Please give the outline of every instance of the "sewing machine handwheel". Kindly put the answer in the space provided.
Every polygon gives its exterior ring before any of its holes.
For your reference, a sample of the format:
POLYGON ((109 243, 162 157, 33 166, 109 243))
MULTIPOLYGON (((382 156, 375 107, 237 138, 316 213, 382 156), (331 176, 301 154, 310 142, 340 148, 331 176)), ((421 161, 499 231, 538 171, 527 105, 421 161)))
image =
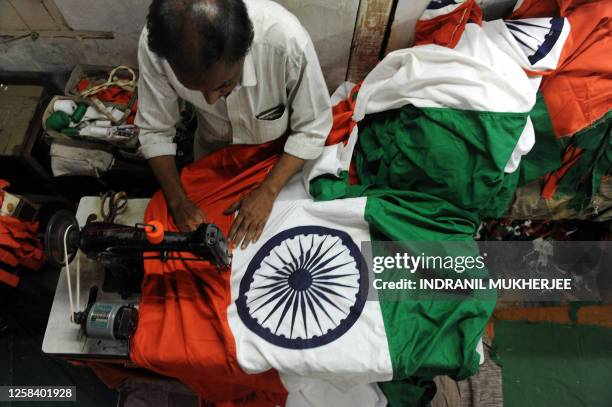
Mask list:
POLYGON ((62 266, 65 264, 64 241, 64 237, 66 236, 68 259, 70 263, 74 258, 78 250, 79 234, 79 226, 77 221, 73 214, 66 210, 60 210, 52 216, 47 225, 44 238, 45 253, 49 262, 56 266, 62 266), (68 236, 66 232, 69 228, 68 236))

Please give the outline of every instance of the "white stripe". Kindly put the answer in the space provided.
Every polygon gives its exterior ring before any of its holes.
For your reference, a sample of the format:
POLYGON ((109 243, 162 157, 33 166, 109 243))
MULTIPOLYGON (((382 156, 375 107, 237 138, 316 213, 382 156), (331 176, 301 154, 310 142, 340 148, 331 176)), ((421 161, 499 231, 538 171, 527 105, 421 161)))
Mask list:
POLYGON ((455 49, 432 45, 417 46, 392 52, 372 70, 365 79, 359 91, 353 118, 359 122, 365 115, 397 108, 410 104, 420 107, 443 107, 468 110, 499 112, 529 112, 535 103, 535 93, 525 73, 520 66, 494 43, 477 24, 467 24, 464 32, 455 49))
MULTIPOLYGON (((236 303, 242 281, 248 267, 262 246, 280 232, 299 226, 314 226, 338 229, 348 234, 357 245, 370 239, 368 226, 363 217, 367 198, 360 198, 322 202, 307 200, 290 201, 286 198, 276 202, 267 225, 258 243, 243 250, 235 250, 232 264, 231 287, 232 302, 228 309, 228 320, 236 342, 237 360, 244 371, 252 373, 275 369, 284 377, 296 376, 323 379, 349 386, 391 380, 393 371, 379 302, 367 301, 359 317, 349 330, 331 343, 308 349, 290 349, 267 341, 248 327, 240 317, 236 303)), ((288 336, 290 329, 288 320, 284 319, 278 331, 288 336)), ((311 317, 308 325, 310 333, 318 330, 311 317)), ((304 335, 304 330, 296 325, 292 335, 304 335)), ((256 323, 265 324, 260 316, 256 323)), ((249 313, 256 311, 254 306, 249 309, 249 313)), ((287 251, 280 254, 288 258, 287 251)), ((250 284, 257 284, 255 277, 250 284)))

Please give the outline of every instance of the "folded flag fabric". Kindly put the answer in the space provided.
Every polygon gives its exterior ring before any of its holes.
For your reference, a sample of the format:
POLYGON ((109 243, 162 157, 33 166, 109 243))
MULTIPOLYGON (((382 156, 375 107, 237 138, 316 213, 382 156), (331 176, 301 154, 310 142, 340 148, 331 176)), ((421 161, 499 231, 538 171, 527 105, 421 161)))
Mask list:
MULTIPOLYGON (((44 262, 44 255, 41 241, 37 236, 38 226, 38 222, 26 222, 11 216, 0 215, 0 265, 8 269, 22 266, 31 270, 38 270, 44 262)), ((13 287, 17 286, 19 279, 17 275, 4 270, 0 269, 0 281, 13 287)), ((2 204, 4 196, 3 189, 9 186, 8 182, 0 179, 0 207, 2 204)))

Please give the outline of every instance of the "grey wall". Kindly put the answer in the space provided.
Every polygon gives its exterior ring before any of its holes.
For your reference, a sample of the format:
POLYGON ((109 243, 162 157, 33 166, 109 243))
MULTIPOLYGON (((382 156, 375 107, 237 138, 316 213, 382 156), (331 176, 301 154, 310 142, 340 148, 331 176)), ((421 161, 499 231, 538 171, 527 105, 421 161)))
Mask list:
MULTIPOLYGON (((70 70, 76 63, 111 66, 123 64, 137 66, 136 47, 139 34, 144 24, 149 0, 54 0, 70 27, 75 30, 112 31, 116 38, 112 40, 91 40, 56 38, 22 39, 0 45, 0 70, 10 71, 49 72, 70 70)), ((350 48, 359 0, 278 0, 297 16, 309 32, 317 50, 329 87, 333 89, 344 80, 349 58, 350 48)))

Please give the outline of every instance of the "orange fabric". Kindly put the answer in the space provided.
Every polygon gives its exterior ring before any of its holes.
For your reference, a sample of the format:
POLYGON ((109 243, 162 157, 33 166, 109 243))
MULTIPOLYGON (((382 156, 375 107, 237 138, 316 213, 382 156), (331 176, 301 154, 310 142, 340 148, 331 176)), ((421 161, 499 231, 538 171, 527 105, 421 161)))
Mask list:
POLYGON ((545 184, 542 189, 541 196, 545 199, 549 199, 553 197, 556 190, 561 179, 580 158, 583 150, 571 145, 566 148, 562 160, 562 166, 555 171, 547 175, 545 180, 545 184))
POLYGON ((509 18, 512 19, 516 19, 538 17, 554 17, 559 16, 559 7, 556 0, 525 0, 512 14, 509 18))
MULTIPOLYGON (((20 265, 32 270, 38 270, 41 266, 44 260, 43 250, 41 240, 37 237, 38 227, 38 222, 25 222, 17 218, 10 216, 0 216, 0 261, 1 261, 13 267, 20 265)), ((0 179, 0 205, 2 205, 4 194, 4 189, 10 185, 8 181, 0 179)))
POLYGON ((558 0, 557 2, 536 0, 526 0, 512 16, 513 19, 558 16, 566 17, 570 24, 571 30, 563 50, 557 69, 551 74, 544 77, 540 87, 547 105, 555 133, 559 137, 571 136, 577 132, 590 126, 612 108, 612 34, 612 1, 558 0))
MULTIPOLYGON (((243 372, 237 363, 234 339, 227 321, 227 308, 230 303, 229 271, 220 272, 208 263, 173 260, 163 263, 157 260, 146 260, 138 326, 132 342, 131 359, 138 365, 164 375, 178 378, 207 401, 224 402, 235 400, 234 406, 272 406, 285 403, 287 393, 275 371, 250 375, 243 372)), ((227 236, 233 217, 223 215, 223 211, 244 194, 257 186, 277 161, 285 140, 257 146, 232 146, 214 153, 184 169, 181 178, 189 198, 205 212, 208 221, 216 223, 227 236)), ((144 221, 159 220, 169 232, 177 229, 168 213, 164 196, 158 192, 149 203, 144 221)))
POLYGON ((359 82, 350 92, 348 98, 339 102, 332 107, 333 121, 332 128, 326 140, 326 145, 333 145, 342 142, 346 144, 351 133, 356 124, 356 122, 352 119, 353 113, 355 107, 357 94, 363 82, 359 82))
POLYGON ((12 287, 17 287, 17 286, 19 282, 19 277, 14 274, 8 272, 1 269, 0 270, 0 282, 4 283, 12 287))
MULTIPOLYGON (((352 118, 356 102, 357 94, 363 82, 359 82, 350 92, 348 98, 339 102, 332 108, 333 120, 333 124, 327 139, 326 140, 326 145, 333 145, 341 142, 346 144, 352 131, 357 123, 352 118)), ((352 160, 349 167, 349 183, 352 185, 359 183, 354 163, 352 160)))
POLYGON ((596 2, 601 0, 525 0, 519 7, 518 9, 514 10, 510 17, 512 19, 546 17, 553 17, 564 16, 577 8, 590 3, 596 2))
POLYGON ((1 246, 0 247, 0 263, 3 263, 11 267, 17 267, 19 264, 19 260, 17 256, 10 250, 7 250, 1 246))
MULTIPOLYGON (((128 105, 133 93, 116 86, 109 86, 109 87, 96 93, 94 96, 103 102, 120 104, 121 105, 128 105)), ((131 113, 127 120, 127 124, 133 124, 139 101, 135 100, 131 110, 131 113)), ((77 89, 79 93, 83 92, 89 88, 90 84, 88 79, 84 78, 77 85, 77 89)))
MULTIPOLYGON (((31 270, 38 270, 44 261, 44 256, 42 243, 37 236, 38 226, 38 222, 25 222, 10 216, 0 216, 0 262, 12 267, 22 266, 31 270)), ((3 282, 14 287, 18 284, 19 278, 15 275, 0 269, 0 282, 3 282)), ((0 180, 0 188, 8 186, 7 182, 0 180)))
POLYGON ((468 0, 449 14, 445 14, 434 18, 430 20, 418 20, 416 24, 415 33, 415 45, 435 44, 451 48, 455 47, 463 34, 466 24, 470 21, 480 25, 482 22, 482 12, 479 6, 472 0, 468 0))

